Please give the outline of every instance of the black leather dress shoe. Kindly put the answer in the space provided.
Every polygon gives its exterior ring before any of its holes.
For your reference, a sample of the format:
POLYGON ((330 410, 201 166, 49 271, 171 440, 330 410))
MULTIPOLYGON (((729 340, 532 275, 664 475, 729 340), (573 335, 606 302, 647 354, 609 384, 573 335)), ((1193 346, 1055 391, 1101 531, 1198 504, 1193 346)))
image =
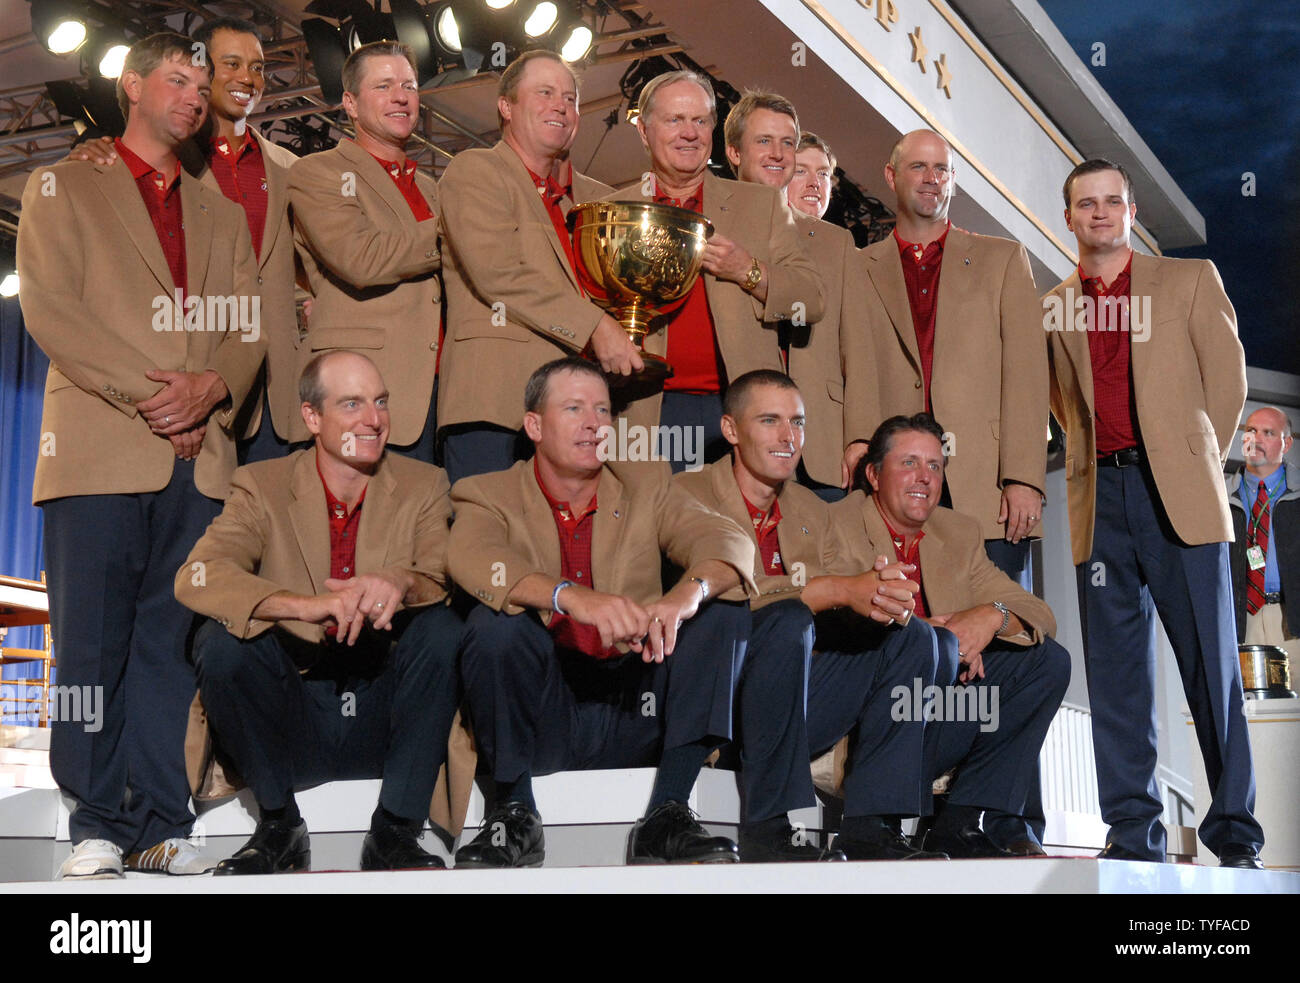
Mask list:
POLYGON ((1159 862, 1111 842, 1106 844, 1105 848, 1097 855, 1097 859, 1122 860, 1128 861, 1159 862))
POLYGON ((694 813, 683 802, 669 801, 657 807, 635 824, 629 838, 628 864, 661 864, 736 862, 740 859, 738 845, 728 838, 710 835, 696 819, 694 813))
POLYGON ((364 840, 361 858, 361 869, 366 871, 422 869, 445 869, 445 863, 440 857, 425 850, 419 845, 419 830, 404 824, 382 823, 368 832, 364 840))
POLYGON ((1045 850, 1033 840, 1026 837, 1005 844, 1004 849, 1015 856, 1028 857, 1047 857, 1045 850))
POLYGON ((951 859, 978 859, 1015 857, 1012 853, 997 846, 977 825, 968 825, 952 833, 946 833, 936 828, 932 829, 927 833, 924 845, 926 850, 946 853, 951 859))
POLYGON ((310 842, 306 822, 300 818, 296 826, 277 820, 264 820, 259 823, 250 839, 235 855, 220 862, 213 872, 214 876, 268 874, 310 869, 310 842))
POLYGON ((538 814, 521 803, 509 802, 499 807, 486 817, 478 834, 471 842, 461 847, 455 854, 455 867, 467 869, 494 868, 538 867, 543 864, 545 853, 543 826, 538 814))
POLYGON ((850 861, 948 859, 948 855, 944 852, 917 849, 901 834, 890 832, 868 839, 856 839, 838 835, 832 845, 843 853, 850 861))
POLYGON ((809 842, 803 834, 787 824, 784 828, 767 835, 757 835, 742 828, 739 834, 740 861, 747 863, 789 862, 841 862, 847 859, 841 851, 830 847, 820 848, 809 842))
POLYGON ((1219 852, 1220 867, 1231 868, 1263 870, 1264 868, 1256 850, 1253 846, 1237 844, 1227 844, 1219 852))

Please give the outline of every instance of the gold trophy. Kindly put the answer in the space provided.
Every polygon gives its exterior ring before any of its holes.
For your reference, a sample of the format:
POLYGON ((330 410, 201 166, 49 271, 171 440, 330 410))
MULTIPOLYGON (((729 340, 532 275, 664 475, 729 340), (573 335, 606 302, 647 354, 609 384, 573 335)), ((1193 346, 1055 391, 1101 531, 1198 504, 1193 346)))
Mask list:
POLYGON ((635 381, 659 388, 673 370, 663 358, 643 350, 644 337, 655 318, 675 310, 684 302, 699 276, 706 243, 714 228, 709 220, 700 214, 684 208, 642 201, 599 201, 577 205, 566 218, 572 234, 578 280, 587 295, 619 321, 640 353, 645 366, 635 381))

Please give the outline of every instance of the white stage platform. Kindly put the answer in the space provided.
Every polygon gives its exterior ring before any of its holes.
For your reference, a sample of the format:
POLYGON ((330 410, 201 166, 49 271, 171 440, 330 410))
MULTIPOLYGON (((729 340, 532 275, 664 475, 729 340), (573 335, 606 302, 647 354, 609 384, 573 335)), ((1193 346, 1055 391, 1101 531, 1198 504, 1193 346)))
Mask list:
POLYGON ((334 872, 236 878, 133 876, 125 880, 71 883, 45 882, 0 884, 0 894, 98 895, 333 894, 659 894, 760 894, 811 893, 978 894, 992 891, 1010 894, 1300 894, 1300 874, 1289 872, 1228 870, 1184 864, 1164 864, 1055 858, 1028 858, 1011 860, 876 862, 825 864, 740 864, 663 867, 550 867, 531 870, 493 871, 485 870, 376 873, 334 872))

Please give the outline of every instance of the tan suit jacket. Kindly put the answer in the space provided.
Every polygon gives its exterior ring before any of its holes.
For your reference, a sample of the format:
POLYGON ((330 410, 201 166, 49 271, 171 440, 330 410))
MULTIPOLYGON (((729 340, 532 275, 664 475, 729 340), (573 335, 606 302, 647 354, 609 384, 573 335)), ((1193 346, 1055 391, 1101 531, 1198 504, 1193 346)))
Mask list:
MULTIPOLYGON (((954 508, 978 519, 985 539, 1003 539, 1006 527, 997 522, 1003 484, 1014 480, 1044 491, 1048 412, 1047 345, 1026 251, 1020 244, 1001 238, 975 235, 952 227, 945 243, 938 291, 931 387, 934 418, 953 436, 946 475, 954 508)), ((854 339, 846 380, 847 438, 869 437, 881 420, 897 414, 911 415, 925 410, 921 361, 897 243, 892 236, 862 251, 874 296, 868 306, 875 359, 874 370, 870 366, 871 350, 862 351, 854 339), (870 388, 878 390, 874 416, 870 411, 870 388)), ((1030 535, 1040 535, 1037 523, 1030 535)))
MULTIPOLYGON (((287 456, 246 466, 235 472, 231 495, 223 511, 194 546, 175 579, 176 597, 190 609, 218 621, 241 640, 255 637, 278 624, 254 618, 251 613, 266 597, 283 590, 305 595, 324 594, 331 568, 327 502, 316 464, 314 447, 287 456)), ((445 472, 432 466, 388 452, 368 484, 357 531, 356 570, 362 573, 397 567, 417 575, 420 607, 447 597, 446 552, 451 511, 445 472)), ((277 625, 308 642, 324 642, 323 626, 284 620, 277 625)))
MULTIPOLYGON (((606 466, 600 474, 592 538, 592 586, 600 592, 625 596, 642 605, 662 597, 661 558, 665 554, 681 569, 712 558, 728 564, 740 574, 744 582, 721 598, 740 601, 755 595, 753 541, 743 528, 698 503, 680 487, 654 473, 635 483, 625 484, 606 466)), ((506 599, 519 582, 532 573, 561 576, 560 544, 553 513, 535 476, 532 460, 515 463, 508 471, 463 478, 451 490, 455 519, 448 551, 451 578, 465 591, 494 610, 514 615, 526 610, 506 599)), ((542 620, 549 624, 550 611, 542 611, 542 620)))
POLYGON ((257 291, 255 258, 241 208, 182 174, 180 190, 186 253, 186 297, 203 298, 203 331, 177 330, 172 311, 176 288, 149 214, 128 167, 64 161, 35 171, 26 185, 18 244, 20 300, 27 329, 50 359, 33 496, 35 503, 69 495, 146 493, 164 488, 171 477, 175 455, 170 440, 153 434, 135 406, 163 388, 144 376, 149 369, 195 372, 216 370, 231 394, 211 415, 195 468, 195 486, 208 497, 225 498, 236 463, 233 431, 266 350, 264 335, 238 330, 238 315, 218 331, 206 298, 242 298, 249 314, 257 291))
MULTIPOLYGON (((417 171, 416 183, 435 216, 419 223, 390 175, 367 151, 348 138, 334 148, 299 159, 290 170, 289 191, 298 250, 314 300, 298 369, 319 351, 342 348, 360 351, 376 363, 390 393, 391 443, 400 446, 416 443, 424 429, 435 380, 441 316, 440 254, 438 240, 438 198, 434 179, 417 171)), ((311 439, 299 413, 291 418, 291 440, 311 439)))
MULTIPOLYGON (((331 568, 326 498, 316 467, 314 447, 283 458, 251 464, 236 471, 231 497, 177 573, 174 584, 177 599, 196 612, 215 619, 240 639, 252 638, 271 628, 274 623, 252 618, 251 612, 263 599, 280 590, 312 595, 322 593, 331 568)), ((446 475, 441 469, 391 453, 386 455, 368 486, 357 533, 356 570, 361 573, 396 567, 415 573, 421 590, 413 607, 434 604, 447 598, 446 550, 451 512, 446 475)), ((435 823, 457 834, 462 826, 476 759, 468 733, 458 719, 452 726, 446 769, 440 776, 429 813, 435 823)), ((187 773, 196 799, 213 799, 234 793, 243 781, 223 769, 213 749, 203 706, 197 695, 191 708, 186 744, 187 773)), ((322 626, 288 621, 278 625, 306 641, 322 642, 322 626)))
POLYGON ((824 314, 820 320, 790 327, 788 366, 790 376, 800 388, 807 415, 803 461, 809 476, 817 482, 838 487, 841 479, 841 460, 847 442, 871 435, 846 432, 846 422, 859 418, 876 418, 877 386, 871 383, 857 388, 854 398, 868 405, 856 408, 856 417, 850 417, 845 402, 845 379, 850 355, 855 353, 861 361, 851 368, 861 376, 874 377, 876 369, 868 332, 867 308, 870 289, 862 258, 850 231, 794 210, 805 247, 825 287, 824 314))
MULTIPOLYGON (((266 383, 269 394, 269 407, 275 431, 283 439, 288 440, 295 421, 300 422, 297 382, 301 367, 295 293, 296 279, 295 247, 289 205, 288 170, 299 158, 292 152, 268 140, 250 125, 249 130, 260 146, 267 177, 267 212, 258 261, 257 283, 261 294, 261 330, 267 341, 266 364, 266 383)), ((191 174, 216 193, 223 194, 205 156, 197 148, 186 162, 191 174)), ((256 433, 261 406, 250 421, 249 433, 256 433)))
POLYGON ((777 528, 779 555, 786 571, 786 575, 770 575, 763 568, 755 530, 734 472, 731 458, 725 458, 694 472, 680 472, 672 480, 706 507, 727 517, 749 532, 754 549, 754 577, 758 594, 750 603, 753 611, 779 600, 797 600, 810 579, 824 575, 846 575, 862 571, 862 567, 855 567, 844 542, 841 525, 835 521, 831 508, 814 493, 792 481, 786 482, 777 497, 781 518, 777 528))
MULTIPOLYGON (((706 293, 727 378, 732 380, 751 370, 768 369, 783 372, 777 332, 778 322, 791 319, 797 312, 810 323, 823 318, 826 292, 784 196, 768 186, 719 178, 707 171, 703 179, 703 213, 713 224, 715 232, 737 242, 768 267, 767 303, 762 304, 739 285, 703 272, 706 293)), ((659 423, 662 394, 658 393, 633 403, 626 415, 631 423, 649 426, 659 423)), ((644 337, 645 350, 666 356, 668 332, 673 328, 671 319, 644 337)), ((654 194, 644 194, 648 182, 641 182, 604 196, 609 200, 653 200, 654 194)))
MULTIPOLYGON (((490 149, 465 149, 449 163, 438 185, 444 208, 442 219, 448 324, 439 391, 438 427, 484 422, 514 430, 522 426, 524 386, 532 372, 548 361, 583 351, 604 312, 582 295, 560 239, 524 163, 503 140, 490 149)), ((577 203, 598 199, 610 188, 574 171, 571 190, 577 203)), ((566 215, 572 204, 565 198, 560 205, 566 215)))
MULTIPOLYGON (((919 548, 923 595, 930 614, 948 614, 999 600, 1025 624, 1030 633, 1003 637, 1002 641, 1024 645, 1037 644, 1056 633, 1056 620, 1048 604, 1022 588, 987 559, 981 527, 972 517, 938 506, 924 526, 919 548)), ((870 569, 879 554, 892 560, 896 556, 890 534, 874 502, 861 491, 856 491, 831 507, 857 569, 870 569)))
MULTIPOLYGON (((1147 340, 1131 336, 1131 372, 1140 436, 1163 507, 1178 537, 1188 545, 1232 541, 1234 537, 1222 472, 1247 393, 1244 353, 1238 337, 1235 313, 1212 262, 1152 257, 1135 252, 1132 257, 1131 298, 1149 298, 1150 320, 1147 340)), ((1085 563, 1092 553, 1096 480, 1093 376, 1087 336, 1065 300, 1084 296, 1077 271, 1042 298, 1044 327, 1050 328, 1052 411, 1065 431, 1067 492, 1074 563, 1085 563)))

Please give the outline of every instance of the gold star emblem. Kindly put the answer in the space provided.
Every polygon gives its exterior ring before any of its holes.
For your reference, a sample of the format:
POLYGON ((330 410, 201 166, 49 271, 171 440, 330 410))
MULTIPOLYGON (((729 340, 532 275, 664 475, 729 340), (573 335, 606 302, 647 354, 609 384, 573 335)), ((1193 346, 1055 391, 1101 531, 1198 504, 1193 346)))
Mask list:
POLYGON ((952 76, 946 63, 946 54, 941 54, 939 59, 934 62, 938 73, 937 83, 937 87, 943 90, 946 96, 951 100, 951 93, 949 87, 952 80, 952 76))
POLYGON ((927 71, 925 62, 928 52, 922 38, 921 27, 917 26, 914 30, 908 37, 912 44, 912 50, 911 61, 918 64, 923 74, 927 71))

